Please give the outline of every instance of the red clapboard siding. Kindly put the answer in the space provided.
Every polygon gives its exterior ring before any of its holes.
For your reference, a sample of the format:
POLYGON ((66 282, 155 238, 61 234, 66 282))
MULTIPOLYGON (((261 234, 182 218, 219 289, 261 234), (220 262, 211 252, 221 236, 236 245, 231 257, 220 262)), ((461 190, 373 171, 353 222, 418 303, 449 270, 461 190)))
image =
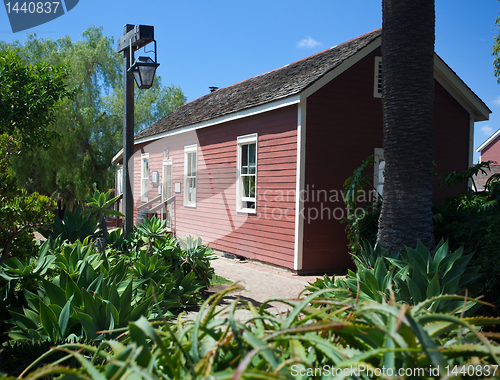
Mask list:
POLYGON ((497 136, 494 140, 490 142, 490 144, 481 151, 481 161, 492 161, 496 162, 500 165, 500 136, 497 136))
MULTIPOLYGON (((295 230, 295 202, 297 147, 297 105, 284 108, 186 133, 177 134, 157 141, 142 148, 142 152, 150 152, 150 180, 152 171, 158 171, 161 185, 163 160, 169 158, 173 163, 173 183, 181 183, 181 192, 176 194, 176 234, 182 238, 188 235, 198 235, 213 248, 226 252, 272 263, 293 269, 295 230), (236 213, 236 186, 237 138, 242 135, 258 133, 257 152, 257 214, 236 213), (184 178, 184 146, 198 144, 197 171, 197 203, 195 208, 183 206, 184 178), (163 154, 168 148, 168 155, 163 154)), ((137 199, 140 199, 140 150, 134 158, 134 187, 137 199)), ((158 194, 158 189, 150 182, 150 199, 158 194)))
MULTIPOLYGON (((343 188, 343 183, 367 157, 374 154, 374 148, 382 148, 383 133, 381 99, 373 97, 374 58, 381 53, 379 48, 343 73, 338 77, 308 98, 307 108, 306 186, 310 195, 309 200, 305 202, 304 242, 303 249, 303 271, 311 271, 343 269, 352 267, 353 263, 348 253, 345 225, 340 222, 341 216, 346 214, 344 201, 319 200, 312 201, 311 193, 323 190, 340 192, 343 188)), ((447 174, 454 170, 465 170, 468 162, 469 114, 459 104, 439 83, 435 82, 434 129, 434 161, 437 166, 438 175, 447 174)), ((438 191, 436 180, 433 197, 438 200, 464 189, 457 188, 438 191)))

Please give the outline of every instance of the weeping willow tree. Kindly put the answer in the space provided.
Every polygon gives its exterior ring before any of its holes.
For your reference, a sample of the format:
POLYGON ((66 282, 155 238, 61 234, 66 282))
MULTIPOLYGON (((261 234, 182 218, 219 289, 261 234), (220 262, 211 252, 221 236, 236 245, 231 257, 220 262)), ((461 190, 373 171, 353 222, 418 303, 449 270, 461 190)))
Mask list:
MULTIPOLYGON (((102 29, 93 26, 83 32, 81 40, 73 42, 69 36, 55 40, 38 38, 31 34, 24 43, 0 43, 0 50, 14 50, 28 62, 45 60, 53 64, 67 65, 71 69, 67 85, 77 90, 73 99, 67 99, 56 112, 53 128, 58 137, 48 150, 38 149, 23 152, 14 160, 13 165, 20 186, 33 191, 59 198, 69 205, 87 198, 93 191, 94 184, 101 190, 114 187, 114 172, 111 166, 112 157, 122 148, 123 108, 123 84, 122 57, 114 51, 114 39, 103 35, 102 29)), ((156 77, 154 86, 149 91, 136 91, 136 125, 138 130, 152 123, 181 105, 185 102, 185 97, 179 87, 161 85, 161 77, 156 77)))

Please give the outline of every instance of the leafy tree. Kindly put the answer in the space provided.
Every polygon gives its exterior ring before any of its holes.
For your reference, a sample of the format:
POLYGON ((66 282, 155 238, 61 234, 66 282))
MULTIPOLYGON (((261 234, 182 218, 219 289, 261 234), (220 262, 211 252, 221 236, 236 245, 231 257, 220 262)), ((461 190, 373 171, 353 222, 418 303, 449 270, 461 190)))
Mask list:
MULTIPOLYGON (((113 38, 102 35, 102 29, 92 26, 82 33, 83 40, 72 42, 69 36, 55 40, 47 39, 39 39, 31 34, 23 44, 16 42, 10 44, 27 60, 36 62, 45 59, 52 63, 63 63, 71 67, 71 74, 66 83, 78 89, 74 98, 66 100, 54 115, 55 120, 54 129, 61 137, 50 151, 39 149, 23 153, 14 161, 14 169, 18 178, 19 184, 31 191, 35 191, 61 199, 68 205, 72 205, 75 201, 83 201, 91 195, 94 183, 101 189, 107 189, 114 186, 114 172, 111 166, 112 157, 122 148, 123 106, 122 57, 116 53, 113 38)), ((185 99, 180 88, 172 86, 166 87, 161 85, 161 78, 157 77, 153 87, 146 92, 136 91, 136 123, 139 129, 145 127, 184 103, 185 99)), ((10 45, 0 42, 0 49, 10 45)))
POLYGON ((43 61, 33 64, 25 64, 21 57, 7 49, 0 51, 0 214, 0 263, 13 256, 26 256, 35 252, 33 233, 34 229, 50 222, 53 216, 50 210, 54 207, 54 203, 47 197, 36 193, 29 194, 27 190, 18 188, 12 170, 12 158, 37 147, 44 150, 51 142, 55 135, 52 125, 56 108, 63 98, 71 94, 64 85, 68 74, 64 67, 57 65, 50 65, 43 61))
POLYGON ((385 178, 382 209, 379 224, 378 240, 383 250, 398 251, 405 245, 415 248, 418 238, 431 250, 434 246, 432 203, 433 112, 434 86, 433 66, 434 61, 435 17, 434 0, 383 0, 382 65, 382 98, 384 133, 385 178))
POLYGON ((492 55, 495 57, 493 62, 494 66, 494 73, 497 78, 497 83, 500 84, 500 13, 495 20, 495 26, 496 24, 498 30, 498 34, 495 37, 495 41, 492 47, 492 55))
POLYGON ((47 147, 56 135, 52 126, 54 119, 55 107, 63 98, 69 94, 65 87, 65 83, 68 73, 64 67, 51 65, 44 61, 40 61, 34 64, 26 64, 20 56, 14 53, 13 49, 0 49, 0 132, 18 138, 24 149, 30 149, 36 146, 47 147))
POLYGON ((35 253, 35 247, 33 233, 33 229, 51 222, 53 215, 50 210, 56 205, 48 197, 34 193, 30 194, 24 189, 19 189, 16 184, 16 181, 11 172, 9 159, 19 151, 20 142, 15 140, 13 137, 3 133, 0 137, 0 250, 0 263, 13 256, 29 256, 35 253))

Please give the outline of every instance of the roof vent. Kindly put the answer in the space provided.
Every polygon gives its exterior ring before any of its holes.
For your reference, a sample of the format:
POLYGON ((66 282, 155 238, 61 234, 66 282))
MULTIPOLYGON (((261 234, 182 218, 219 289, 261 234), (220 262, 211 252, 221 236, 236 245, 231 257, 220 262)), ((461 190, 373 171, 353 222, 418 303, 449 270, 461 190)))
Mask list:
POLYGON ((220 88, 218 87, 213 86, 209 87, 211 93, 216 91, 220 88))

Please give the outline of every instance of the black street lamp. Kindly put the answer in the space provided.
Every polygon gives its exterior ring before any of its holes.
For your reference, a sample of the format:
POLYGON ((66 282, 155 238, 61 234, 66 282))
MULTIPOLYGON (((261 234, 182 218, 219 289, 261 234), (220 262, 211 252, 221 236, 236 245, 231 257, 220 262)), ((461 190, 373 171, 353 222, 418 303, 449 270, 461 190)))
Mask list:
POLYGON ((123 209, 125 216, 124 218, 123 229, 124 236, 128 236, 132 232, 133 224, 133 196, 131 185, 133 179, 130 175, 128 168, 128 164, 133 155, 134 127, 134 77, 140 89, 147 89, 151 87, 153 82, 156 69, 159 65, 156 61, 156 42, 154 39, 154 27, 152 26, 126 24, 124 27, 124 34, 118 41, 117 52, 123 52, 124 58, 124 108, 123 159, 123 209), (134 63, 134 52, 152 42, 155 42, 155 61, 148 57, 139 57, 134 63))
MULTIPOLYGON (((154 61, 149 57, 138 57, 129 70, 133 73, 135 81, 139 89, 149 89, 153 84, 156 68, 160 65, 154 61)), ((155 51, 156 54, 156 48, 155 51)))

